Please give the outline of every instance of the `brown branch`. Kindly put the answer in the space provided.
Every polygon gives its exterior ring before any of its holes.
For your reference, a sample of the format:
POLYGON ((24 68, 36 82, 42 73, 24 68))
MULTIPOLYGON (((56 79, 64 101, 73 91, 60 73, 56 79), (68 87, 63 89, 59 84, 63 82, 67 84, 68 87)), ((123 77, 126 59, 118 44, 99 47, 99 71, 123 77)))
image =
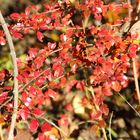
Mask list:
POLYGON ((0 106, 0 111, 1 109, 2 108, 8 104, 13 98, 13 96, 12 96, 0 106))
POLYGON ((0 10, 0 21, 2 25, 3 30, 4 30, 7 41, 10 49, 10 53, 12 58, 13 65, 14 77, 14 87, 13 91, 14 95, 14 108, 12 117, 10 129, 8 137, 8 140, 14 140, 14 129, 16 122, 17 115, 18 105, 18 79, 17 81, 18 69, 16 59, 16 55, 13 42, 12 39, 12 38, 9 31, 6 23, 0 10))
POLYGON ((138 77, 136 69, 136 62, 135 58, 132 59, 133 63, 132 61, 133 65, 133 68, 134 78, 136 90, 137 95, 139 103, 140 105, 140 93, 138 81, 138 77))
POLYGON ((116 93, 127 103, 136 114, 140 117, 140 113, 129 103, 125 97, 118 92, 114 92, 116 93))
POLYGON ((109 123, 109 136, 110 140, 112 140, 111 133, 111 126, 113 115, 113 110, 110 116, 109 123))

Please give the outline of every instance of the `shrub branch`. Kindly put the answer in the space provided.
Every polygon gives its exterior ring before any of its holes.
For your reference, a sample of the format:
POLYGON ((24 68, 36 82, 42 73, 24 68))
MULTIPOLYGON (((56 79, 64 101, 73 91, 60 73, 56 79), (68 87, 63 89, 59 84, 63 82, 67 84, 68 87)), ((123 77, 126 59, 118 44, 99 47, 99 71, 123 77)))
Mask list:
POLYGON ((133 58, 132 62, 133 60, 132 64, 133 62, 133 68, 134 78, 136 90, 137 95, 139 103, 140 105, 140 93, 138 81, 138 77, 136 67, 136 59, 133 58))
POLYGON ((10 53, 12 58, 13 65, 14 77, 14 87, 13 91, 14 97, 14 106, 12 118, 11 123, 10 130, 8 136, 8 140, 13 140, 14 138, 14 129, 16 122, 17 115, 18 105, 18 79, 17 81, 18 69, 16 59, 16 55, 13 42, 12 39, 12 38, 9 31, 6 23, 0 10, 0 21, 3 29, 5 33, 6 38, 10 49, 10 53))

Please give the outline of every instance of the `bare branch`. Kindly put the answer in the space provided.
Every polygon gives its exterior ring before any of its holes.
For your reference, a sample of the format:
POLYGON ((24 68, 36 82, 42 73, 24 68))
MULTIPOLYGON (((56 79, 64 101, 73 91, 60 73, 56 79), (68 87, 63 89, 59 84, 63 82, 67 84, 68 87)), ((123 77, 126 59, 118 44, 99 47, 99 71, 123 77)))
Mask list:
POLYGON ((140 93, 138 81, 138 77, 136 69, 136 61, 134 57, 132 61, 134 62, 132 62, 133 64, 133 70, 135 83, 136 91, 139 103, 140 105, 140 93))
POLYGON ((8 140, 14 140, 14 129, 16 122, 17 115, 18 105, 18 79, 17 81, 18 69, 16 59, 16 55, 13 42, 12 39, 12 38, 9 31, 6 23, 0 10, 0 21, 2 25, 3 30, 4 30, 7 41, 10 49, 10 53, 12 58, 13 65, 14 77, 14 87, 13 91, 14 95, 14 108, 12 118, 10 129, 9 135, 8 136, 8 140))

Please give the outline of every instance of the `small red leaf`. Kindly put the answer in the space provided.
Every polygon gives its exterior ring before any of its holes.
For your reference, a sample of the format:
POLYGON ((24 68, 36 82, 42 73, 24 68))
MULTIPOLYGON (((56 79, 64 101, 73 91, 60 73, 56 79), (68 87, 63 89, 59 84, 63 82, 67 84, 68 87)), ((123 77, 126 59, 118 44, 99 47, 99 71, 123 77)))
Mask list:
POLYGON ((100 109, 103 113, 103 114, 107 116, 109 112, 109 109, 106 104, 102 104, 104 105, 101 105, 100 109))
POLYGON ((76 65, 75 63, 72 67, 72 69, 71 69, 73 73, 76 73, 76 71, 78 67, 77 63, 76 65))
POLYGON ((96 111, 98 112, 95 112, 91 114, 91 118, 94 120, 98 120, 101 116, 102 115, 101 111, 96 111))
POLYGON ((31 58, 35 58, 37 54, 37 48, 31 48, 30 47, 29 54, 31 58))
POLYGON ((30 6, 25 9, 25 14, 28 15, 29 15, 31 11, 31 7, 30 6))
POLYGON ((138 46, 137 44, 132 44, 129 49, 129 56, 134 58, 135 56, 136 58, 136 53, 138 46))
POLYGON ((23 120, 26 120, 28 117, 30 113, 28 108, 26 107, 25 107, 19 111, 19 114, 23 120))
POLYGON ((9 16, 13 19, 17 19, 21 17, 20 14, 16 13, 13 13, 9 16))
POLYGON ((17 78, 19 82, 24 82, 24 78, 20 75, 18 75, 17 78))
POLYGON ((17 32, 12 32, 13 37, 17 38, 18 39, 22 38, 23 36, 21 33, 17 32))
POLYGON ((36 119, 32 119, 30 123, 29 124, 29 128, 31 132, 32 130, 32 132, 36 131, 39 125, 38 121, 36 119))
POLYGON ((0 37, 0 45, 5 45, 6 43, 5 39, 2 37, 0 37))
POLYGON ((37 91, 35 87, 30 87, 29 91, 32 95, 36 95, 37 91))
POLYGON ((4 78, 6 74, 5 71, 5 70, 1 70, 3 71, 0 71, 0 80, 1 82, 4 78))
POLYGON ((44 133, 39 133, 38 136, 39 140, 48 140, 45 135, 44 133))
POLYGON ((2 103, 6 100, 8 93, 9 92, 3 92, 1 93, 0 94, 0 103, 2 103))
POLYGON ((59 69, 55 70, 54 75, 56 77, 60 77, 61 76, 63 72, 63 68, 61 66, 59 67, 57 68, 59 69))
POLYGON ((67 85, 66 84, 67 81, 65 77, 62 77, 60 81, 60 84, 59 84, 61 88, 63 88, 67 85))
POLYGON ((103 120, 99 120, 99 123, 98 121, 100 128, 104 128, 105 126, 105 121, 103 120))
POLYGON ((56 92, 54 90, 50 89, 49 88, 47 93, 50 97, 55 98, 56 96, 56 92))
POLYGON ((48 46, 48 47, 50 50, 54 50, 56 47, 56 43, 50 43, 49 41, 48 46))
POLYGON ((103 92, 105 96, 111 96, 112 94, 112 92, 110 88, 102 88, 102 92, 103 92))
POLYGON ((42 132, 49 131, 51 130, 51 125, 49 123, 45 122, 41 127, 42 132))
POLYGON ((37 37, 40 42, 44 42, 43 41, 42 39, 44 38, 43 32, 42 34, 40 31, 37 31, 37 37))
POLYGON ((74 110, 72 105, 69 103, 70 104, 66 104, 65 109, 70 112, 74 112, 72 111, 74 110))
POLYGON ((40 116, 44 114, 45 113, 38 108, 36 108, 33 110, 33 114, 36 114, 34 115, 40 116))
POLYGON ((117 81, 113 81, 112 84, 112 89, 116 91, 117 92, 119 92, 121 89, 122 88, 120 83, 117 81))

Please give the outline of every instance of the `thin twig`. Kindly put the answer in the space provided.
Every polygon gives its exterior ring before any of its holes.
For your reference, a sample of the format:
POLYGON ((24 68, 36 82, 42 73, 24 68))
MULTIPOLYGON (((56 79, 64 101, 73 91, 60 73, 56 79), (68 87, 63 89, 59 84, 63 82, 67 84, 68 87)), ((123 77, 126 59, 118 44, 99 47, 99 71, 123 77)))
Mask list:
POLYGON ((59 127, 54 123, 46 118, 42 116, 40 117, 39 118, 44 120, 53 126, 58 130, 65 136, 67 137, 69 135, 65 132, 59 127))
POLYGON ((140 105, 140 93, 138 81, 138 77, 136 67, 136 62, 135 58, 132 59, 133 63, 132 61, 133 64, 133 68, 134 78, 136 90, 137 95, 139 103, 140 105))
MULTIPOLYGON (((30 112, 31 116, 32 115, 37 119, 43 119, 44 120, 53 126, 65 136, 67 136, 66 132, 65 132, 54 123, 50 120, 49 120, 45 117, 41 116, 37 116, 33 113, 32 113, 30 108, 27 106, 25 104, 21 99, 19 99, 22 104, 27 107, 30 112)), ((24 109, 25 113, 27 112, 25 111, 24 109)))
POLYGON ((106 133, 105 128, 102 128, 102 130, 104 137, 105 140, 108 140, 107 137, 106 133))
POLYGON ((127 101, 123 95, 122 95, 118 92, 116 93, 130 106, 139 117, 140 117, 140 113, 127 101))
POLYGON ((12 58, 13 65, 14 77, 14 87, 13 91, 14 95, 14 107, 11 123, 10 130, 8 136, 8 140, 13 140, 14 138, 14 129, 16 122, 17 115, 18 105, 18 78, 17 80, 18 73, 18 69, 16 59, 16 55, 13 42, 12 39, 12 38, 9 31, 6 23, 0 10, 0 21, 2 25, 3 30, 4 30, 7 41, 10 49, 10 53, 12 58))
POLYGON ((2 125, 0 123, 0 139, 3 140, 4 140, 2 128, 2 125))
POLYGON ((13 96, 10 97, 10 98, 1 105, 0 104, 0 109, 8 104, 13 98, 13 96))
POLYGON ((88 123, 97 124, 98 124, 96 121, 88 120, 86 121, 82 121, 77 124, 80 125, 88 123))
MULTIPOLYGON (((52 80, 51 81, 51 82, 56 81, 60 79, 66 75, 64 74, 62 75, 61 76, 56 78, 52 80)), ((41 88, 42 90, 46 88, 47 86, 48 88, 48 83, 49 82, 45 83, 46 84, 42 87, 41 88)))
POLYGON ((109 125, 109 136, 110 140, 112 140, 111 131, 111 126, 113 115, 113 110, 110 116, 109 125))
MULTIPOLYGON (((89 91, 90 91, 93 98, 93 99, 97 99, 96 98, 94 94, 94 90, 92 86, 89 87, 89 91)), ((104 137, 105 140, 108 140, 107 137, 106 133, 105 128, 102 128, 102 130, 104 137)), ((100 110, 99 106, 95 104, 95 107, 97 111, 100 110)), ((102 121, 102 116, 100 118, 102 121)))
POLYGON ((129 6, 128 11, 128 15, 129 21, 127 22, 131 22, 132 18, 131 20, 132 7, 130 9, 131 4, 130 0, 127 0, 127 2, 129 6))
POLYGON ((20 92, 21 92, 28 86, 36 80, 46 72, 46 70, 43 71, 37 76, 24 85, 19 91, 20 92))

